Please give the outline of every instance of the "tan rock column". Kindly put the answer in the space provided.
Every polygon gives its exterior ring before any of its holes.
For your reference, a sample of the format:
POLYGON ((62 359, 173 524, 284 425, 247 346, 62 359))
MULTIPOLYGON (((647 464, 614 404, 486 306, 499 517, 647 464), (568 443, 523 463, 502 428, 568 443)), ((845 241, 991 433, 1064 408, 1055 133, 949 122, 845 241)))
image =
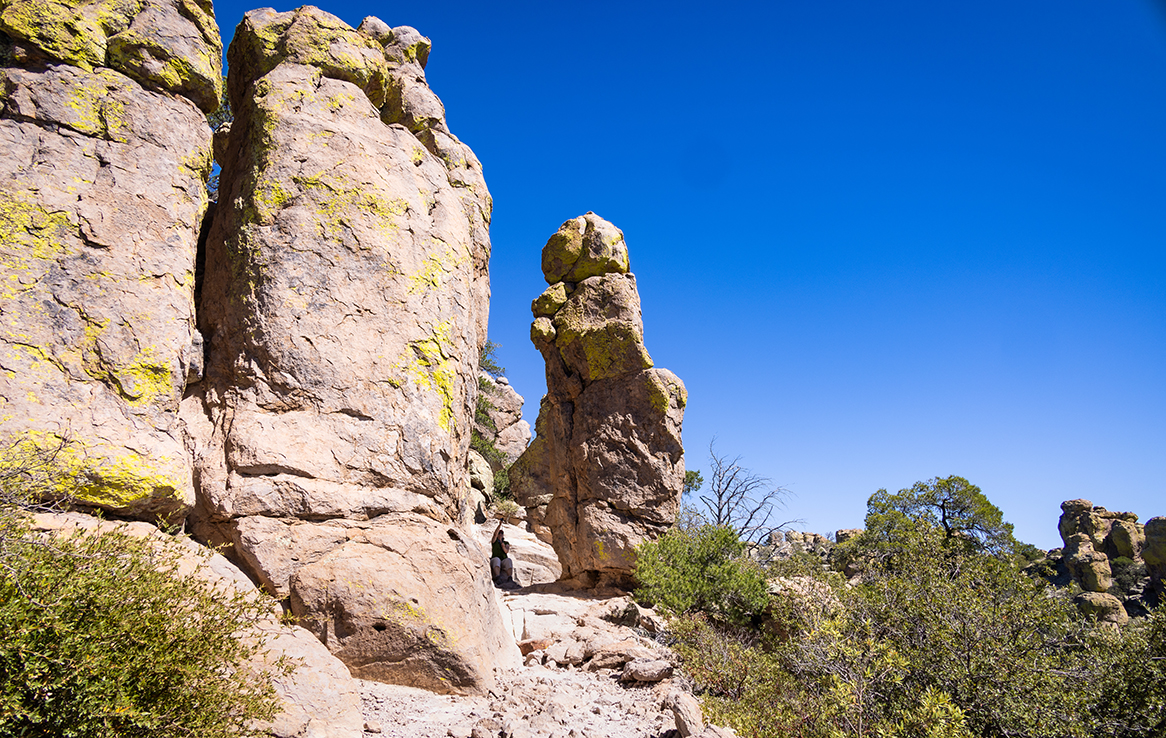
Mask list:
POLYGON ((206 209, 211 134, 204 114, 217 108, 221 89, 221 42, 209 3, 162 0, 148 4, 87 1, 0 0, 0 57, 7 61, 0 73, 0 391, 0 441, 24 440, 46 447, 65 437, 72 442, 56 459, 74 483, 61 491, 119 516, 182 518, 194 500, 190 462, 178 411, 185 387, 201 378, 203 349, 194 318, 195 259, 200 226, 206 209))
POLYGON ((417 31, 367 18, 358 31, 315 7, 282 13, 263 8, 246 14, 229 48, 229 92, 236 116, 222 150, 221 200, 208 241, 199 323, 210 345, 204 402, 183 411, 199 434, 197 534, 232 544, 236 555, 271 594, 287 599, 294 613, 357 675, 453 692, 478 692, 493 684, 493 666, 517 664, 518 653, 501 620, 489 574, 487 553, 461 531, 469 489, 467 459, 487 305, 490 202, 476 157, 449 132, 421 71, 430 45, 417 31), (405 76, 410 94, 393 94, 405 76), (432 115, 410 114, 424 102, 432 115))

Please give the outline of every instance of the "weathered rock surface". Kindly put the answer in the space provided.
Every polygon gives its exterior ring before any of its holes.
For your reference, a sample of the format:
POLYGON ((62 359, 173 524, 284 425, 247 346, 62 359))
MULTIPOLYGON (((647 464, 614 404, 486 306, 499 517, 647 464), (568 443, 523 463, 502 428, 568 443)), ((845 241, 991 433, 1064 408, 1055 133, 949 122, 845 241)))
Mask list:
POLYGON ((209 3, 162 1, 153 4, 4 0, 0 2, 0 56, 7 64, 0 72, 0 274, 4 284, 0 314, 0 435, 48 446, 63 435, 73 442, 58 459, 79 485, 69 490, 80 502, 130 517, 183 516, 193 501, 192 473, 177 412, 185 386, 201 377, 202 341, 195 329, 193 294, 197 240, 207 201, 205 182, 210 170, 210 132, 203 113, 218 106, 220 86, 221 44, 209 3))
POLYGON ((1088 592, 1105 593, 1113 583, 1108 557, 1103 553, 1094 549, 1091 537, 1085 533, 1076 533, 1069 538, 1064 549, 1065 560, 1074 579, 1078 581, 1081 587, 1088 592))
MULTIPOLYGON (((258 664, 268 664, 283 656, 296 665, 292 674, 275 679, 274 685, 282 703, 282 712, 266 727, 275 738, 360 738, 362 722, 359 687, 344 665, 337 659, 313 636, 302 628, 280 624, 278 617, 280 610, 274 603, 271 617, 256 624, 255 630, 243 637, 265 639, 265 652, 256 657, 258 664)), ((222 556, 186 538, 166 535, 153 526, 144 522, 122 523, 108 522, 77 513, 39 514, 34 517, 33 529, 58 534, 81 530, 101 533, 115 530, 126 535, 149 539, 159 546, 179 551, 182 557, 178 574, 193 574, 225 591, 257 596, 257 591, 249 578, 222 556)))
POLYGON ((195 531, 207 541, 230 543, 233 554, 273 595, 290 598, 292 610, 355 674, 443 691, 472 692, 490 688, 495 667, 518 662, 518 651, 502 625, 484 554, 465 532, 470 488, 467 460, 480 354, 487 321, 490 198, 474 154, 449 133, 443 115, 410 118, 412 130, 397 123, 422 100, 435 101, 421 70, 429 45, 415 30, 367 18, 359 31, 313 7, 282 13, 265 8, 247 13, 230 47, 229 94, 236 119, 216 146, 222 167, 219 205, 210 231, 199 316, 209 347, 205 387, 183 404, 182 415, 195 439, 198 492, 195 531), (394 94, 407 76, 411 94, 394 94))
POLYGON ((639 297, 622 232, 594 213, 566 221, 543 248, 543 272, 550 286, 533 304, 532 339, 546 361, 548 392, 541 405, 534 442, 510 469, 515 497, 527 510, 533 531, 553 544, 563 566, 563 577, 592 583, 627 581, 634 566, 634 547, 644 539, 659 535, 675 520, 684 474, 681 424, 687 395, 682 382, 669 371, 655 368, 644 346, 639 297))
POLYGON ((207 399, 216 432, 203 456, 202 491, 210 518, 223 519, 242 514, 333 516, 340 511, 318 508, 319 496, 349 497, 351 512, 368 515, 419 505, 413 494, 430 498, 451 518, 457 517, 464 490, 478 351, 483 339, 488 238, 474 232, 481 212, 470 212, 444 164, 409 131, 382 123, 378 107, 389 72, 378 42, 310 6, 286 14, 264 9, 246 14, 232 43, 230 92, 235 112, 222 177, 224 196, 210 235, 201 315, 210 347, 207 399), (283 487, 270 507, 254 501, 272 498, 271 487, 283 487), (361 505, 370 492, 387 507, 361 505))
POLYGON ((1119 626, 1128 622, 1129 617, 1120 599, 1112 595, 1099 592, 1087 591, 1080 594, 1075 598, 1075 602, 1080 612, 1084 615, 1092 617, 1101 623, 1108 623, 1119 626))
POLYGON ((294 571, 290 581, 292 612, 336 654, 357 677, 417 686, 440 692, 473 693, 493 685, 493 668, 517 666, 520 655, 505 626, 488 570, 488 554, 453 526, 409 515, 396 519, 386 516, 367 526, 351 529, 349 540, 317 560, 294 571))
POLYGON ((1151 585, 1157 593, 1160 599, 1166 600, 1166 517, 1154 517, 1147 521, 1144 530, 1145 537, 1142 553, 1148 573, 1151 578, 1151 585))

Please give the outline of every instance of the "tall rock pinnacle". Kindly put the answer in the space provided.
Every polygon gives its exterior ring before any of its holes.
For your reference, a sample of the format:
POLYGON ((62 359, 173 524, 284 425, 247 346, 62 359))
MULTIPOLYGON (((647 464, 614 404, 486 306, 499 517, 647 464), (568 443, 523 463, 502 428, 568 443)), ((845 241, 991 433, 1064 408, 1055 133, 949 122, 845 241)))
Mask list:
POLYGON ((246 13, 229 48, 229 91, 235 116, 226 141, 221 141, 221 199, 208 240, 199 322, 209 345, 205 393, 183 413, 196 438, 199 497, 194 531, 207 540, 229 542, 238 557, 271 594, 288 599, 292 610, 357 676, 447 691, 479 691, 492 685, 494 667, 519 658, 493 598, 486 553, 460 532, 469 488, 467 465, 480 352, 486 338, 490 202, 476 157, 447 130, 440 103, 423 81, 429 42, 413 29, 367 18, 358 31, 315 7, 281 13, 267 8, 246 13))
POLYGON ((563 566, 563 577, 587 586, 607 582, 626 585, 634 568, 634 547, 644 539, 660 535, 675 521, 684 477, 681 425, 687 396, 683 383, 671 371, 655 368, 644 345, 640 302, 622 231, 592 212, 565 222, 546 244, 542 254, 542 270, 550 287, 533 302, 532 340, 545 358, 548 392, 542 402, 536 426, 536 439, 511 469, 512 488, 519 503, 526 507, 535 532, 552 543, 563 566))

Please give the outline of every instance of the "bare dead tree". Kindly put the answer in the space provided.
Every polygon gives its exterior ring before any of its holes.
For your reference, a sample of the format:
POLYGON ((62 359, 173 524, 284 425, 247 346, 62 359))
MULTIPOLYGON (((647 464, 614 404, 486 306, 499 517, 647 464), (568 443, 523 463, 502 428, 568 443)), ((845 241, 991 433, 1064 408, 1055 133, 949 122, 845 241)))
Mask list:
POLYGON ((771 480, 753 472, 741 464, 741 456, 730 458, 716 452, 714 440, 709 447, 710 472, 706 494, 698 496, 712 524, 732 528, 741 540, 752 548, 769 545, 772 534, 798 521, 789 519, 776 523, 778 511, 785 507, 784 499, 790 494, 786 488, 773 484, 771 480))

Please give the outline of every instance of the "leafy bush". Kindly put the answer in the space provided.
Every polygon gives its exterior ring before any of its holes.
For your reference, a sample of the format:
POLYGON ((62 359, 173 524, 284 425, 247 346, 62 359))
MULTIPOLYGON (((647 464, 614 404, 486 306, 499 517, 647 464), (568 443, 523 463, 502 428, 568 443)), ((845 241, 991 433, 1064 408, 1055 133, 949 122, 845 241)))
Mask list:
POLYGON ((49 538, 31 530, 26 507, 37 504, 37 483, 54 480, 53 453, 19 441, 7 448, 0 459, 0 640, 0 735, 30 737, 66 736, 70 738, 127 737, 223 738, 259 734, 252 721, 272 718, 278 705, 271 678, 288 670, 281 662, 270 669, 253 669, 248 662, 263 646, 258 640, 239 636, 270 612, 270 600, 222 592, 181 570, 180 554, 171 547, 116 533, 80 533, 49 538))
POLYGON ((702 612, 717 620, 738 625, 748 624, 759 617, 768 603, 765 579, 759 566, 745 555, 745 546, 730 527, 712 525, 690 511, 684 511, 677 525, 657 541, 644 543, 637 549, 636 578, 639 583, 637 596, 673 614, 702 612))
POLYGON ((1117 557, 1110 562, 1113 578, 1113 582, 1110 591, 1122 594, 1130 592, 1138 588, 1138 586, 1147 575, 1147 570, 1143 562, 1137 562, 1126 557, 1117 557))
MULTIPOLYGON (((913 493, 905 505, 882 491, 871 499, 869 521, 881 525, 840 545, 843 563, 860 563, 861 576, 849 583, 798 562, 783 564, 787 587, 772 596, 763 630, 727 628, 701 615, 675 617, 670 626, 685 670, 696 686, 711 721, 732 726, 743 736, 927 738, 1093 738, 1147 738, 1166 735, 1166 608, 1119 631, 1096 627, 1081 618, 1068 595, 1020 571, 1025 559, 1011 543, 1010 529, 978 491, 961 482, 958 491, 974 503, 960 525, 948 498, 923 502, 913 493), (820 587, 829 587, 832 598, 813 594, 820 587)), ((680 552, 697 560, 698 546, 680 552)))

